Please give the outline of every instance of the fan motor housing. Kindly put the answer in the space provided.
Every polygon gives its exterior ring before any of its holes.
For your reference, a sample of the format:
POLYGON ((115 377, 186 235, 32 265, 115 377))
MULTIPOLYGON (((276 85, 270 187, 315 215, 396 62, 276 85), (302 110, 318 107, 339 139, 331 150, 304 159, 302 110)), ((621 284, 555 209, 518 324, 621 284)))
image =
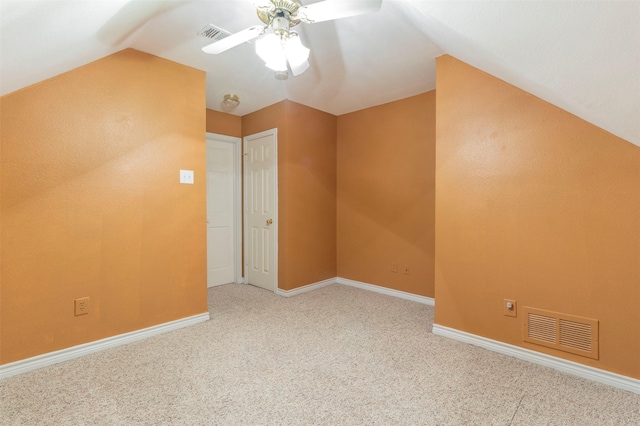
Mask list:
POLYGON ((257 14, 261 21, 270 26, 274 20, 278 18, 282 19, 283 18, 287 20, 290 28, 298 24, 302 21, 297 16, 297 12, 301 5, 295 0, 269 0, 272 5, 265 7, 258 7, 257 14))

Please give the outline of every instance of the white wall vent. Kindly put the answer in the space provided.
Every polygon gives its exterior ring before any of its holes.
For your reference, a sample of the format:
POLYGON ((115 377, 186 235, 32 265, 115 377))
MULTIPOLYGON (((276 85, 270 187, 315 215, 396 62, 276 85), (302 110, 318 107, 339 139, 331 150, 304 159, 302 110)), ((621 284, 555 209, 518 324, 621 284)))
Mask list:
POLYGON ((598 320, 585 318, 528 307, 523 307, 524 316, 523 340, 528 342, 595 359, 599 359, 598 346, 598 340, 599 324, 598 320))
POLYGON ((213 42, 213 41, 217 41, 227 37, 231 34, 224 30, 210 24, 202 28, 197 34, 202 37, 206 38, 213 42))

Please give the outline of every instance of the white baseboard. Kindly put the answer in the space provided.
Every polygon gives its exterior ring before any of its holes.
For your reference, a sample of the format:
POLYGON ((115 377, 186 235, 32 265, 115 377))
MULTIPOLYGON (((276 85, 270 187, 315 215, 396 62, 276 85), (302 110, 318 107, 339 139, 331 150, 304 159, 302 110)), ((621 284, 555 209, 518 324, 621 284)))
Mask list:
POLYGON ((0 379, 5 378, 69 360, 114 347, 130 343, 167 332, 193 325, 209 320, 209 312, 200 314, 177 320, 126 333, 52 352, 2 365, 0 365, 0 379))
POLYGON ((432 331, 435 334, 484 348, 489 350, 548 367, 570 374, 632 392, 640 395, 640 380, 592 367, 549 355, 512 345, 472 334, 440 325, 434 323, 432 331))
POLYGON ((337 283, 340 284, 362 289, 396 297, 403 299, 412 301, 431 306, 435 306, 435 299, 410 293, 370 284, 348 279, 337 277, 337 283))
POLYGON ((432 306, 435 306, 435 300, 431 298, 388 288, 375 285, 338 277, 314 283, 290 290, 285 290, 277 289, 274 293, 286 297, 291 297, 303 293, 319 289, 332 284, 339 284, 379 293, 432 306))
POLYGON ((290 290, 286 290, 276 289, 275 293, 282 296, 287 297, 295 296, 296 295, 315 290, 325 287, 329 285, 336 284, 338 278, 331 278, 325 280, 310 284, 290 290))

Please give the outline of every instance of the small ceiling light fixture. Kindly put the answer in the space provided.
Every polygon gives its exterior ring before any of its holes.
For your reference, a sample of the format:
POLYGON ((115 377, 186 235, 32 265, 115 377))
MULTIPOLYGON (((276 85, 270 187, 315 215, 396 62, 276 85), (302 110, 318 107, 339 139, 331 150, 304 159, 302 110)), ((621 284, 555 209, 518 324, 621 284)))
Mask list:
POLYGON ((240 101, 238 95, 232 94, 225 94, 223 99, 222 104, 223 109, 228 110, 232 110, 238 107, 240 103, 240 101))

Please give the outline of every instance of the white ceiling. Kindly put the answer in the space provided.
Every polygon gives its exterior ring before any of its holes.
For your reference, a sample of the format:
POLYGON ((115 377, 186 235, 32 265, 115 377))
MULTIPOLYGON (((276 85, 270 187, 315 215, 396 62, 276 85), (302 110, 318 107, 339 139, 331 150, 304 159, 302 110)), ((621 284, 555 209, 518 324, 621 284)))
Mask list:
POLYGON ((232 33, 260 23, 251 0, 0 0, 0 94, 6 94, 129 47, 207 71, 207 108, 222 111, 220 103, 225 93, 237 93, 242 103, 233 113, 241 116, 285 99, 338 115, 418 94, 435 88, 435 57, 446 53, 492 74, 640 146, 640 1, 527 1, 445 1, 383 0, 381 12, 338 20, 297 26, 304 44, 311 48, 310 69, 302 75, 279 82, 255 54, 253 43, 247 43, 219 55, 206 55, 199 50, 210 41, 195 34, 209 22, 232 33))

